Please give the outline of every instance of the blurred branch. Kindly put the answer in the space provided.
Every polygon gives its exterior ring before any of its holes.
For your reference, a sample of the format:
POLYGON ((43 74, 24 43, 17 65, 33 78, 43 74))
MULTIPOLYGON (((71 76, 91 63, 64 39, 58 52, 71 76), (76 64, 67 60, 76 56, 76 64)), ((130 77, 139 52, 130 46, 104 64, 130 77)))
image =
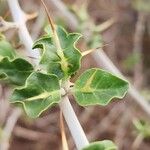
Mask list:
POLYGON ((101 33, 110 28, 116 21, 116 19, 114 18, 112 18, 108 20, 103 23, 101 23, 101 24, 96 26, 94 29, 95 32, 100 32, 101 33))
POLYGON ((117 128, 115 139, 115 143, 117 144, 118 148, 119 149, 123 149, 123 146, 125 139, 125 136, 127 132, 127 128, 129 124, 129 123, 132 119, 132 114, 129 109, 126 108, 124 111, 124 112, 121 117, 119 124, 117 128), (124 140, 122 140, 123 138, 124 140))
MULTIPOLYGON (((101 50, 94 51, 92 54, 93 57, 96 61, 99 67, 100 66, 104 66, 102 67, 110 71, 115 74, 120 76, 123 77, 123 76, 119 70, 108 57, 103 50, 99 49, 101 50)), ((71 23, 69 24, 73 25, 71 27, 75 27, 76 29, 79 24, 74 23, 74 22, 78 22, 76 18, 74 17, 70 17, 71 13, 66 7, 64 3, 62 1, 58 0, 49 0, 50 4, 52 4, 59 10, 61 14, 63 14, 68 21, 66 21, 71 23), (72 20, 73 18, 73 21, 72 20)), ((136 103, 140 105, 139 106, 144 110, 144 113, 145 111, 150 118, 150 105, 148 103, 139 93, 134 87, 134 86, 131 85, 129 91, 130 96, 131 96, 136 103)), ((71 28, 73 29, 75 28, 71 28)))
POLYGON ((61 15, 65 18, 63 18, 67 23, 70 28, 74 30, 78 27, 78 21, 77 21, 75 16, 71 13, 68 11, 68 9, 61 0, 47 0, 47 4, 48 2, 50 6, 52 4, 55 8, 61 12, 61 15))
POLYGON ((15 136, 29 140, 34 141, 44 140, 45 142, 45 140, 48 141, 52 140, 50 141, 55 141, 57 140, 57 136, 53 135, 49 134, 51 133, 46 133, 38 131, 36 131, 28 129, 18 126, 17 125, 14 129, 13 134, 14 132, 15 136), (53 138, 50 137, 52 136, 53 138))
POLYGON ((8 117, 5 127, 3 128, 2 135, 1 139, 0 150, 8 150, 9 146, 9 140, 11 136, 13 129, 17 121, 21 114, 21 110, 19 109, 14 109, 11 115, 8 117))
POLYGON ((133 50, 133 54, 137 57, 137 61, 134 67, 134 84, 136 88, 140 89, 141 85, 142 87, 143 79, 143 75, 144 77, 143 71, 143 67, 142 48, 143 39, 145 27, 146 17, 147 16, 146 13, 142 12, 139 12, 138 15, 138 19, 136 24, 134 37, 133 50))
POLYGON ((45 22, 46 17, 45 12, 44 12, 42 7, 38 8, 40 9, 38 14, 39 14, 37 18, 32 27, 32 31, 31 34, 33 39, 36 39, 39 35, 40 31, 43 26, 45 22))
POLYGON ((17 24, 12 22, 9 22, 5 21, 0 15, 0 32, 3 32, 8 30, 9 29, 17 28, 17 24))

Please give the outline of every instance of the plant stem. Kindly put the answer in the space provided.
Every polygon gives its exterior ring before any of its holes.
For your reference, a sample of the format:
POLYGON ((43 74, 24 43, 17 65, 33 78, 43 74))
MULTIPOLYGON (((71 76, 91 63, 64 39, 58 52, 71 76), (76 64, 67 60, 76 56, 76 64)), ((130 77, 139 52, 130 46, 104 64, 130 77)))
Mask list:
POLYGON ((81 126, 73 109, 71 105, 67 96, 65 96, 62 100, 59 105, 63 113, 65 119, 67 123, 73 138, 77 147, 78 150, 79 148, 79 150, 83 148, 84 147, 89 144, 89 143, 81 126))
MULTIPOLYGON (((15 22, 18 26, 18 28, 19 38, 20 38, 22 43, 23 43, 25 47, 28 52, 28 54, 35 58, 39 58, 40 55, 38 51, 36 50, 33 51, 32 49, 33 41, 27 29, 26 24, 27 18, 26 20, 26 15, 21 9, 19 5, 18 0, 7 0, 8 2, 8 4, 12 14, 12 16, 15 22)), ((38 63, 37 59, 34 60, 36 64, 38 63)))
MULTIPOLYGON (((73 137, 75 141, 77 148, 80 149, 87 145, 88 145, 88 141, 80 124, 70 103, 68 97, 64 97, 60 104, 60 107, 62 111, 67 123, 73 137)), ((25 16, 26 16, 22 10, 21 9, 19 5, 18 0, 7 0, 12 14, 13 18, 16 23, 18 23, 19 27, 19 36, 21 40, 32 57, 40 58, 39 57, 39 52, 32 51, 33 40, 32 40, 30 35, 27 29, 26 24, 26 20, 25 16)), ((34 60, 34 63, 37 64, 38 64, 38 61, 34 60)))

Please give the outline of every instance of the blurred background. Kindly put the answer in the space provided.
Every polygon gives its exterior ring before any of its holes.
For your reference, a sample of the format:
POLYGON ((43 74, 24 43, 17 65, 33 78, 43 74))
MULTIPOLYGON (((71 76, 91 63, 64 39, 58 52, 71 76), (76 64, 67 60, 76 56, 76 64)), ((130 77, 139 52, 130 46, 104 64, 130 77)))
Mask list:
MULTIPOLYGON (((70 96, 71 102, 89 140, 92 141, 107 139, 113 140, 118 146, 119 150, 150 150, 150 66, 150 0, 69 0, 44 0, 53 18, 57 24, 61 25, 69 31, 81 32, 83 36, 77 46, 83 51, 93 48, 101 47, 104 51, 103 51, 124 76, 129 80, 131 84, 137 91, 132 90, 126 95, 124 99, 113 102, 105 107, 96 106, 83 108, 79 106, 75 103, 74 98, 70 96)), ((62 150, 59 117, 59 109, 57 106, 43 113, 40 118, 34 120, 27 117, 24 113, 20 114, 14 107, 9 104, 8 99, 10 89, 6 86, 3 85, 0 89, 0 144, 4 144, 9 145, 9 150, 62 150), (3 132, 10 133, 6 139, 3 132)), ((27 22, 28 29, 33 39, 35 40, 44 34, 44 28, 48 23, 46 14, 39 0, 19 0, 21 8, 27 13, 29 13, 32 19, 27 22)), ((73 82, 79 75, 81 73, 88 68, 94 67, 109 68, 109 64, 107 64, 101 59, 97 59, 90 54, 85 57, 82 61, 82 67, 79 72, 72 79, 73 82)), ((10 29, 3 33, 7 38, 21 54, 24 48, 17 35, 17 29, 10 29)), ((6 0, 0 0, 0 7, 0 30, 3 26, 3 21, 12 21, 11 13, 6 0)), ((66 123, 64 121, 69 147, 71 150, 75 148, 72 138, 68 130, 66 123)))

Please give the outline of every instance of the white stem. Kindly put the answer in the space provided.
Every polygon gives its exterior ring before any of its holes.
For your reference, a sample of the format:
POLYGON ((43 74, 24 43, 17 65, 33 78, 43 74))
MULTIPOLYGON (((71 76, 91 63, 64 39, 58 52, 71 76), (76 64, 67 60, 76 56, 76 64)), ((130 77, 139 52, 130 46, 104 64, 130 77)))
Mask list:
POLYGON ((67 123, 71 133, 76 145, 77 149, 79 149, 79 150, 88 145, 89 143, 81 126, 73 109, 71 105, 67 96, 63 98, 59 105, 64 115, 64 117, 67 123))
MULTIPOLYGON (((21 40, 21 41, 24 45, 30 56, 31 55, 32 57, 39 58, 39 56, 40 56, 38 51, 36 50, 32 50, 33 41, 27 29, 26 25, 26 21, 27 21, 25 13, 22 11, 19 5, 18 0, 7 0, 8 2, 8 4, 12 14, 12 16, 15 22, 18 26, 18 29, 19 37, 21 40)), ((34 63, 38 63, 39 62, 35 59, 36 62, 34 63)))
MULTIPOLYGON (((73 137, 77 146, 79 149, 88 144, 88 141, 78 120, 70 103, 68 99, 66 98, 64 98, 68 100, 62 100, 60 107, 62 111, 67 123, 73 137)), ((19 36, 26 48, 32 57, 40 58, 39 57, 39 52, 32 51, 33 40, 32 40, 30 35, 27 29, 26 24, 26 20, 25 15, 22 11, 19 5, 18 0, 7 0, 13 17, 14 21, 19 24, 19 36)), ((33 63, 37 64, 38 62, 36 61, 33 63)))

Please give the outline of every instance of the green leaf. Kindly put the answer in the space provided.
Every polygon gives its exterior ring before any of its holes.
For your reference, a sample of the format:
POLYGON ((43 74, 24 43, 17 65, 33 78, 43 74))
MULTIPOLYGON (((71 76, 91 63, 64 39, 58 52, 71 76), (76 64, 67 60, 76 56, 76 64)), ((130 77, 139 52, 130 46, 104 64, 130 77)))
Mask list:
POLYGON ((15 89, 15 90, 12 95, 10 101, 13 103, 21 103, 23 106, 25 110, 25 111, 29 117, 35 118, 37 117, 44 111, 55 104, 59 103, 60 99, 60 87, 58 78, 54 75, 50 75, 37 72, 33 72, 28 78, 26 81, 26 82, 25 86, 19 89, 15 89))
POLYGON ((41 58, 40 63, 47 71, 48 73, 57 75, 60 78, 58 79, 67 78, 75 73, 80 67, 81 62, 81 58, 82 56, 80 52, 75 46, 75 45, 77 41, 81 36, 80 34, 76 33, 67 33, 63 28, 58 26, 57 29, 57 33, 59 40, 60 46, 61 44, 61 49, 62 55, 59 54, 54 43, 52 38, 52 34, 49 28, 46 29, 47 33, 47 35, 41 38, 34 43, 33 48, 41 48, 42 50, 42 54, 41 58))
POLYGON ((10 43, 3 39, 1 39, 0 42, 0 61, 3 57, 7 57, 11 59, 14 59, 16 56, 15 50, 13 49, 10 43))
POLYGON ((26 78, 30 75, 33 70, 33 66, 27 61, 23 59, 19 58, 17 58, 13 60, 9 60, 9 58, 8 57, 4 57, 0 62, 0 80, 4 80, 4 82, 13 83, 11 84, 19 85, 23 85, 25 82, 26 78))
POLYGON ((138 133, 144 137, 145 138, 150 138, 150 126, 149 122, 147 122, 143 120, 134 120, 133 123, 138 133))
POLYGON ((128 83, 125 81, 117 77, 106 71, 100 70, 102 69, 98 69, 92 68, 94 69, 90 69, 83 73, 75 83, 75 85, 73 89, 73 92, 75 96, 75 98, 79 105, 84 106, 91 105, 95 105, 97 104, 102 105, 106 105, 114 98, 123 98, 127 91, 128 87, 128 83))
POLYGON ((132 0, 132 2, 133 8, 137 10, 138 11, 146 12, 150 12, 150 0, 132 0))
POLYGON ((81 150, 117 150, 117 149, 116 145, 111 141, 109 140, 102 140, 104 141, 99 141, 91 143, 89 143, 91 144, 81 150))

